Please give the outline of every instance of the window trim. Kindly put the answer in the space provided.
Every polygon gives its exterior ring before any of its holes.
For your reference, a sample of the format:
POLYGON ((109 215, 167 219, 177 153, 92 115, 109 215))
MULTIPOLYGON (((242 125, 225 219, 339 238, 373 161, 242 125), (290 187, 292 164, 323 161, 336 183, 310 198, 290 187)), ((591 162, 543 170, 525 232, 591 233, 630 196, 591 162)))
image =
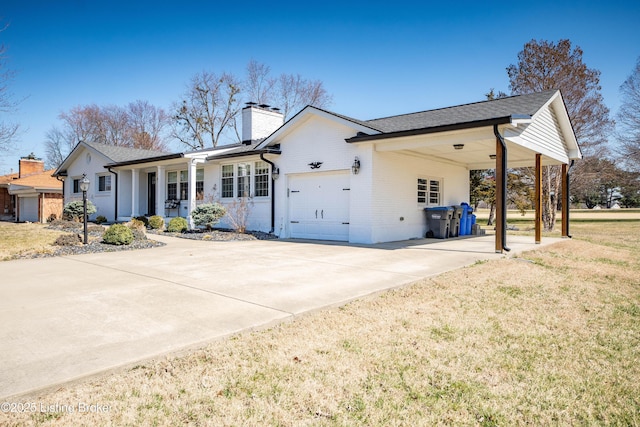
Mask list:
MULTIPOLYGON (((96 176, 97 186, 97 193, 102 194, 106 194, 111 192, 112 190, 112 184, 111 175, 109 174, 100 174, 96 176), (104 178, 106 182, 107 177, 108 179, 108 189, 101 190, 100 187, 100 180, 104 178)), ((106 184, 105 182, 105 186, 106 188, 106 184)))
POLYGON ((272 190, 271 177, 271 171, 268 163, 261 160, 253 160, 233 163, 225 163, 220 165, 220 177, 221 199, 226 200, 232 200, 247 196, 239 196, 240 187, 240 180, 249 179, 249 198, 266 199, 270 196, 272 190), (267 194, 256 195, 256 179, 260 179, 264 180, 265 175, 267 187, 262 189, 267 194), (241 165, 249 165, 249 171, 246 175, 240 176, 239 173, 241 165), (225 176, 225 168, 231 168, 230 175, 225 176), (256 173, 259 171, 266 171, 266 173, 256 173), (228 184, 232 184, 230 189, 228 184), (227 185, 225 188, 225 180, 227 185))
POLYGON ((438 206, 442 205, 443 196, 444 178, 423 175, 419 175, 414 182, 416 183, 416 199, 417 203, 420 208, 438 206), (433 182, 438 182, 438 191, 431 191, 431 186, 433 182), (437 195, 437 202, 433 203, 431 202, 433 193, 437 195), (421 196, 421 192, 424 192, 424 201, 420 201, 421 196), (422 184, 426 187, 423 189, 419 188, 422 184), (420 180, 427 181, 421 184, 420 180))

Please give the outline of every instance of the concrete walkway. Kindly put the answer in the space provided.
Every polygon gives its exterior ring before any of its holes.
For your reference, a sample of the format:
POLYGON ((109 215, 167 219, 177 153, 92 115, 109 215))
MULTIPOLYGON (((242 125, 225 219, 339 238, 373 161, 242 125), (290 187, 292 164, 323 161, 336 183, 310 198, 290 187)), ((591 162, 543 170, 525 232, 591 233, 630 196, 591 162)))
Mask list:
MULTIPOLYGON (((167 243, 165 247, 143 250, 0 262, 0 398, 21 395, 179 350, 196 347, 215 339, 247 329, 265 326, 308 311, 345 303, 356 298, 399 286, 482 260, 503 257, 494 253, 494 236, 442 241, 422 240, 368 246, 298 241, 256 241, 222 242, 198 241, 160 236, 151 236, 167 243)), ((509 236, 508 242, 513 254, 538 247, 531 237, 509 236)), ((559 239, 546 239, 542 244, 551 244, 559 239)))

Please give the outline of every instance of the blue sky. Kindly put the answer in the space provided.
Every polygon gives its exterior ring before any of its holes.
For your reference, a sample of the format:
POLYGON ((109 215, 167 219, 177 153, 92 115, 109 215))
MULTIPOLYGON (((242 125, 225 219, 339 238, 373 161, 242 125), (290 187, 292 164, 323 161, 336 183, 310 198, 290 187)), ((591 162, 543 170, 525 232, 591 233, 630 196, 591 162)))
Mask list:
POLYGON ((9 67, 18 72, 10 87, 16 99, 24 98, 17 114, 6 118, 20 123, 23 129, 14 153, 0 155, 0 175, 17 170, 18 158, 33 152, 44 159, 45 133, 59 124, 58 115, 80 105, 122 105, 142 99, 168 110, 173 101, 178 101, 192 75, 203 70, 243 74, 248 61, 254 59, 270 66, 274 74, 292 73, 323 81, 334 100, 330 110, 362 120, 479 101, 491 87, 509 93, 506 67, 517 62, 517 54, 530 39, 555 41, 566 38, 584 50, 583 59, 587 66, 601 71, 602 95, 614 115, 620 103, 618 88, 631 72, 640 53, 640 1, 569 1, 505 2, 459 1, 455 2, 405 1, 327 1, 315 2, 259 1, 63 0, 52 1, 4 0, 0 6, 0 18, 10 26, 0 34, 0 40, 7 48, 9 67))

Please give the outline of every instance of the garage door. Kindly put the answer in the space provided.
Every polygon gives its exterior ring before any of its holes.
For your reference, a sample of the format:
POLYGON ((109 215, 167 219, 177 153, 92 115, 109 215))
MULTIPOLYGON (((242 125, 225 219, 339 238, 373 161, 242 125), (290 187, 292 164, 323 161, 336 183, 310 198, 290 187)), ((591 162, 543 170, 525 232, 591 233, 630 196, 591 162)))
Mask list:
POLYGON ((290 237, 310 239, 348 241, 349 237, 349 210, 350 192, 349 183, 350 179, 349 173, 318 173, 289 176, 289 205, 290 237))
POLYGON ((38 222, 38 197, 19 197, 19 216, 18 221, 23 221, 38 222))

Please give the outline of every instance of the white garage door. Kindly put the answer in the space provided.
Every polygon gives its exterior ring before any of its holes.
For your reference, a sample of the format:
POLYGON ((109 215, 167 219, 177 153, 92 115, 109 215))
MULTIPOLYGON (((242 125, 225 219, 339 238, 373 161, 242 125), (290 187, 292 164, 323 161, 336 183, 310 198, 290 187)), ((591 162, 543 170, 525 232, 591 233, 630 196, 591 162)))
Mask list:
POLYGON ((19 216, 18 221, 23 221, 38 222, 38 197, 19 197, 19 216))
POLYGON ((289 178, 289 205, 290 237, 310 239, 348 241, 349 237, 349 203, 350 199, 349 174, 345 173, 313 173, 301 175, 294 175, 289 178))

